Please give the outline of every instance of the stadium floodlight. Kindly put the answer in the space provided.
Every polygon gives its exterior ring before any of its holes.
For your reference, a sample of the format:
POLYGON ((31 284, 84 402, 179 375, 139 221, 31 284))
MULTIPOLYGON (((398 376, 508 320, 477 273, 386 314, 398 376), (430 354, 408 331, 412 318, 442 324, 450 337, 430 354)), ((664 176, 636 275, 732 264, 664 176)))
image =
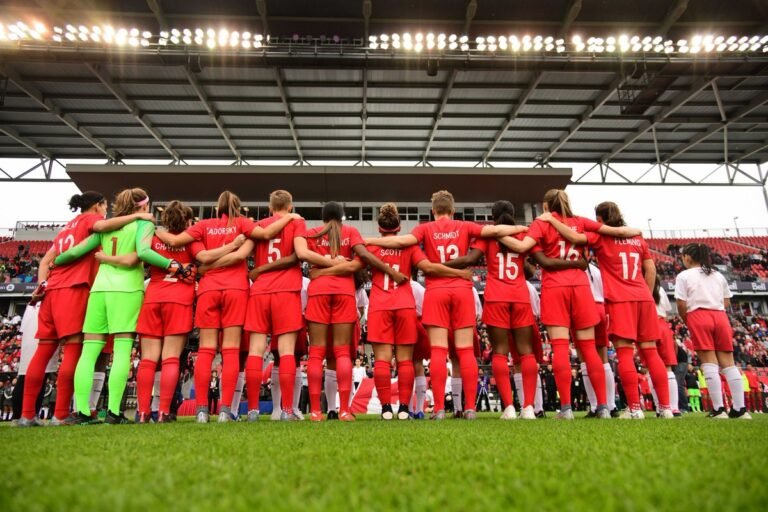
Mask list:
POLYGON ((424 37, 422 33, 417 33, 415 36, 415 41, 418 42, 422 42, 424 39, 424 37))
POLYGON ((369 49, 374 50, 378 49, 378 43, 374 41, 371 41, 369 44, 369 49))
POLYGON ((71 32, 67 32, 66 37, 68 40, 73 42, 76 40, 76 36, 71 32))
MULTIPOLYGON (((62 36, 59 34, 54 34, 52 37, 53 41, 60 43, 62 42, 62 36)), ((0 38, 1 40, 3 35, 1 32, 0 34, 0 38)))
POLYGON ((416 42, 414 45, 413 50, 418 53, 419 51, 420 53, 423 49, 423 43, 421 42, 416 42))
POLYGON ((86 33, 80 33, 79 36, 80 40, 84 41, 82 42, 87 42, 89 39, 89 35, 86 33))
POLYGON ((694 35, 691 40, 691 45, 694 46, 700 46, 700 45, 702 41, 702 37, 699 35, 694 35))
POLYGON ((533 40, 534 40, 534 43, 542 43, 543 39, 544 38, 540 35, 536 35, 533 40))
POLYGON ((91 40, 96 43, 100 42, 101 40, 101 38, 99 34, 93 33, 90 36, 91 40))
POLYGON ((387 50, 389 48, 389 44, 387 42, 384 42, 380 43, 380 48, 383 50, 387 50))
POLYGON ((717 45, 718 45, 722 44, 725 40, 724 36, 720 35, 720 36, 715 37, 713 42, 717 45))
POLYGON ((256 34, 253 36, 253 40, 255 41, 259 41, 259 42, 263 41, 263 36, 260 34, 256 34))
POLYGON ((35 22, 34 25, 34 30, 39 33, 41 34, 47 32, 47 28, 43 23, 39 22, 35 22))
POLYGON ((640 42, 637 42, 632 45, 632 51, 635 52, 639 52, 642 48, 642 46, 640 42))
POLYGON ((369 38, 368 37, 370 43, 376 43, 378 38, 377 37, 376 35, 370 35, 369 38))
POLYGON ((448 48, 451 50, 456 50, 458 47, 458 43, 455 41, 453 41, 449 43, 448 48))
POLYGON ((683 39, 679 39, 676 44, 678 47, 683 46, 687 46, 688 44, 687 40, 683 39))
POLYGON ((481 36, 478 36, 475 41, 477 45, 482 44, 485 42, 485 38, 481 36))
POLYGON ((141 36, 146 39, 150 39, 152 37, 152 33, 148 31, 143 31, 145 32, 142 32, 141 36))
POLYGON ((616 40, 615 37, 611 36, 608 36, 605 41, 607 45, 614 45, 616 44, 616 40))
POLYGON ((411 34, 407 32, 402 35, 402 40, 405 41, 411 41, 412 39, 411 34))
POLYGON ((213 39, 208 39, 206 43, 206 46, 211 50, 215 49, 216 47, 216 41, 213 39))
POLYGON ((556 48, 556 52, 559 53, 563 53, 565 50, 565 46, 559 45, 556 48))
POLYGON ((654 51, 658 53, 664 52, 663 51, 665 47, 661 44, 658 44, 654 46, 654 51))
POLYGON ((686 53, 689 51, 688 47, 684 45, 685 46, 682 46, 678 47, 678 52, 682 53, 686 53))
POLYGON ((175 36, 171 36, 170 40, 172 44, 177 45, 181 42, 180 41, 179 37, 175 36))
POLYGON ((640 42, 640 37, 636 35, 634 36, 632 36, 630 40, 630 43, 634 45, 640 42))
POLYGON ((653 46, 649 41, 648 43, 643 45, 643 51, 645 52, 649 52, 652 50, 653 46))
POLYGON ((407 50, 412 50, 413 48, 413 43, 411 39, 409 38, 403 40, 403 48, 407 50))
POLYGON ((448 38, 449 42, 454 43, 452 42, 456 42, 458 40, 458 36, 455 34, 451 34, 448 38))
POLYGON ((435 38, 434 33, 431 33, 431 32, 426 35, 426 41, 435 40, 435 38))
MULTIPOLYGON (((192 43, 192 39, 190 36, 186 35, 184 37, 183 35, 183 40, 184 44, 189 45, 193 44, 192 43)), ((176 44, 178 44, 177 42, 176 44)))
POLYGON ((701 48, 700 46, 692 46, 689 51, 690 51, 691 54, 698 54, 701 48))
POLYGON ((726 50, 728 46, 726 43, 722 43, 717 46, 717 50, 718 52, 722 52, 726 50))
POLYGON ((613 53, 617 50, 616 49, 615 45, 610 44, 606 46, 606 51, 609 53, 613 53))
POLYGON ((575 45, 582 43, 582 37, 577 34, 572 37, 571 42, 575 45))
POLYGON ((251 41, 246 39, 247 40, 242 40, 241 45, 243 49, 247 49, 246 50, 251 48, 251 41))
MULTIPOLYGON (((60 27, 59 26, 55 26, 54 29, 54 33, 59 34, 63 34, 63 29, 60 27)), ((2 30, 1 28, 0 31, 2 30)), ((1 27, 1 23, 0 25, 1 27)))
POLYGON ((735 36, 731 36, 727 39, 727 43, 730 45, 736 42, 738 38, 735 36))
POLYGON ((432 38, 432 40, 428 39, 426 43, 426 46, 428 50, 431 50, 435 48, 435 42, 432 38))
POLYGON ((142 38, 140 41, 140 45, 143 47, 148 47, 150 44, 149 40, 145 39, 142 38))
POLYGON ((539 42, 534 43, 533 48, 535 51, 539 51, 541 50, 543 46, 542 42, 539 41, 539 42))
POLYGON ((459 39, 459 41, 462 45, 468 43, 469 39, 467 35, 462 35, 459 39))
POLYGON ((140 43, 138 38, 132 37, 128 39, 128 44, 133 47, 138 47, 140 43))
POLYGON ((401 42, 398 40, 400 39, 393 39, 392 43, 392 47, 395 49, 399 49, 401 46, 401 42))
POLYGON ((550 44, 546 44, 544 48, 545 50, 546 51, 551 52, 554 48, 554 44, 552 43, 548 43, 550 44))
POLYGON ((748 42, 749 38, 747 36, 743 36, 737 41, 741 44, 748 42))
POLYGON ((161 31, 159 35, 160 38, 168 39, 170 36, 169 32, 167 31, 161 31))
POLYGON ((87 27, 83 25, 81 25, 78 27, 78 31, 81 33, 86 33, 86 35, 89 31, 87 27))
POLYGON ((129 32, 130 37, 136 38, 139 36, 140 32, 138 28, 132 28, 129 32))
POLYGON ((460 47, 461 51, 465 52, 468 51, 469 51, 469 45, 466 43, 462 43, 460 47))
POLYGON ((739 51, 743 52, 747 50, 749 47, 749 43, 747 42, 743 42, 739 47, 739 51))
POLYGON ((582 42, 578 42, 577 44, 576 42, 575 49, 578 53, 579 52, 583 51, 585 48, 585 44, 582 42))
POLYGON ((762 45, 758 42, 751 45, 750 50, 750 51, 754 51, 752 52, 759 50, 761 46, 762 45))
POLYGON ((763 36, 760 40, 760 43, 764 44, 768 43, 768 35, 765 35, 767 36, 763 36))
POLYGON ((69 23, 66 27, 67 31, 71 33, 75 33, 77 32, 77 28, 70 24, 69 23))
POLYGON ((479 43, 476 45, 476 49, 479 51, 485 51, 486 49, 486 47, 485 43, 479 43))
POLYGON ((672 46, 665 46, 664 48, 664 52, 667 54, 674 52, 674 47, 672 46))
POLYGON ((255 41, 252 43, 254 49, 258 49, 262 47, 263 46, 262 41, 258 40, 260 41, 255 41))

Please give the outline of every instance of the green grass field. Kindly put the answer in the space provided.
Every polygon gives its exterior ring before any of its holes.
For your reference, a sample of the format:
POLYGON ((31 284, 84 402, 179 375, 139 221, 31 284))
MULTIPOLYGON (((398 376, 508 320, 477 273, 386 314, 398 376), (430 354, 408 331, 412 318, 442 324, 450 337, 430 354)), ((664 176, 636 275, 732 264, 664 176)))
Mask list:
POLYGON ((551 510, 768 510, 768 415, 757 415, 753 421, 714 421, 694 414, 674 421, 647 420, 643 422, 578 420, 568 423, 551 420, 502 422, 494 415, 483 415, 476 421, 384 423, 373 417, 359 418, 357 423, 326 422, 322 424, 270 422, 198 425, 187 420, 175 424, 23 429, 1 428, 4 476, 0 480, 0 509, 5 511, 104 510, 253 510, 263 507, 284 510, 496 510, 500 509, 551 510))

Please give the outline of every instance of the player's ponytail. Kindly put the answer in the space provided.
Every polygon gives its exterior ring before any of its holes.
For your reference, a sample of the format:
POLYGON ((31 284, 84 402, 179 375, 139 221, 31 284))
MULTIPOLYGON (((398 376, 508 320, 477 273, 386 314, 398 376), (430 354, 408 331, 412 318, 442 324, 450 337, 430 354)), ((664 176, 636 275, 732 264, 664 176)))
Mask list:
POLYGON ((394 203, 385 203, 380 208, 379 215, 377 220, 380 233, 397 233, 400 229, 400 218, 397 207, 394 203))
MULTIPOLYGON (((509 201, 503 200, 498 200, 492 206, 491 211, 494 224, 498 225, 500 224, 511 225, 515 225, 515 209, 513 204, 509 201)), ((508 248, 502 244, 498 244, 500 251, 504 254, 508 253, 508 248)))
POLYGON ((99 204, 107 200, 105 198, 101 193, 94 191, 86 191, 81 194, 76 194, 71 197, 69 203, 70 209, 74 212, 78 211, 85 212, 95 205, 99 204))
POLYGON ((710 275, 714 270, 712 262, 711 251, 707 245, 699 243, 690 243, 685 246, 682 251, 682 254, 690 257, 696 264, 700 265, 702 272, 707 275, 710 275))
POLYGON ((568 196, 564 190, 560 189, 551 189, 545 193, 543 201, 547 206, 548 212, 557 213, 562 217, 567 218, 573 217, 572 209, 571 209, 568 196))
POLYGON ((331 257, 334 258, 339 255, 341 246, 341 229, 344 213, 342 205, 332 201, 325 204, 322 209, 322 220, 326 226, 319 232, 311 237, 314 238, 319 238, 327 234, 331 257))
POLYGON ((149 198, 147 192, 140 188, 130 188, 122 191, 116 195, 112 208, 113 216, 123 216, 135 213, 138 209, 149 201, 149 198))
POLYGON ((233 219, 240 216, 241 202, 238 196, 230 191, 226 190, 220 194, 217 203, 217 216, 220 217, 227 216, 230 223, 233 219))
POLYGON ((170 233, 175 234, 183 232, 187 227, 188 222, 192 217, 192 210, 176 199, 167 204, 161 215, 160 219, 162 224, 170 233))
POLYGON ((606 226, 617 227, 626 226, 626 225, 618 205, 613 202, 607 201, 599 204, 595 207, 595 214, 606 226))
POLYGON ((652 293, 653 298, 656 304, 659 305, 661 298, 660 300, 661 294, 661 282, 658 276, 658 274, 655 279, 655 281, 652 293))

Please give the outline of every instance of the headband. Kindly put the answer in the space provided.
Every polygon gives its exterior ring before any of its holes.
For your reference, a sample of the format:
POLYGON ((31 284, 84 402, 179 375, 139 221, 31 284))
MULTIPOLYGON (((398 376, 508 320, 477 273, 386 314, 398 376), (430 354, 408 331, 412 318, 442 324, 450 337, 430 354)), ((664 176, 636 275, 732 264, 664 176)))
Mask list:
POLYGON ((149 202, 149 197, 147 196, 142 200, 138 202, 135 203, 137 207, 138 206, 143 206, 148 204, 149 202))
POLYGON ((399 224, 396 228, 388 229, 384 229, 386 228, 379 227, 378 231, 381 233, 398 233, 400 230, 400 226, 399 224))

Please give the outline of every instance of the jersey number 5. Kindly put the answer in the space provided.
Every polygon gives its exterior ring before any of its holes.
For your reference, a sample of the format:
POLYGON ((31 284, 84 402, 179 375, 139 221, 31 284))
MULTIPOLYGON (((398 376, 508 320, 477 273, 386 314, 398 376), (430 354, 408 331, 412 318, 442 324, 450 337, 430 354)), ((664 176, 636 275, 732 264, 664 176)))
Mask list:
POLYGON ((281 258, 280 248, 275 246, 275 244, 279 244, 281 241, 281 239, 270 239, 268 247, 268 262, 271 263, 281 258))

